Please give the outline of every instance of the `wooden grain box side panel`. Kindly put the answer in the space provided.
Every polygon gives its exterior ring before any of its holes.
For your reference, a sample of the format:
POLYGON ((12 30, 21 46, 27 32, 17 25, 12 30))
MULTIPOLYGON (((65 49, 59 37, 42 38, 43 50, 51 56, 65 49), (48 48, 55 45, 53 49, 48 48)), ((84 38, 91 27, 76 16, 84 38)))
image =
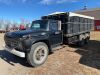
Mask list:
POLYGON ((90 31, 92 27, 92 22, 91 24, 93 17, 91 17, 83 15, 72 13, 68 12, 70 13, 53 14, 54 15, 43 16, 42 19, 49 19, 56 20, 60 20, 62 24, 62 30, 64 34, 65 35, 69 35, 70 34, 74 36, 74 35, 78 35, 78 34, 83 32, 90 31))

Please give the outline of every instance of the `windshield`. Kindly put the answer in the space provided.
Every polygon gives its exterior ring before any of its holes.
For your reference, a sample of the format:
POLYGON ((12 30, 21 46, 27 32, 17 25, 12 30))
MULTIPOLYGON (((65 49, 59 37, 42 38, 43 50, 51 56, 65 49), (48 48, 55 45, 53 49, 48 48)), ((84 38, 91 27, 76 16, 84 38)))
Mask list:
POLYGON ((39 20, 37 21, 33 21, 32 26, 31 24, 31 29, 38 30, 47 30, 47 21, 45 20, 39 20))

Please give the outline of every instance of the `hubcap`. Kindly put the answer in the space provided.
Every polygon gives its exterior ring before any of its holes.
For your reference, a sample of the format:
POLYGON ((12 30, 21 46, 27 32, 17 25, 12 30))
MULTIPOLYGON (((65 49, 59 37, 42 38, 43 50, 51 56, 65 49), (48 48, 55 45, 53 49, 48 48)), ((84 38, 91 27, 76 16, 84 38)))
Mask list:
POLYGON ((44 46, 38 46, 35 50, 33 57, 34 58, 34 62, 38 64, 40 64, 44 62, 47 57, 48 53, 47 48, 44 46))
POLYGON ((45 53, 43 48, 42 48, 38 50, 36 54, 36 59, 40 61, 41 59, 42 61, 43 56, 44 58, 45 53))

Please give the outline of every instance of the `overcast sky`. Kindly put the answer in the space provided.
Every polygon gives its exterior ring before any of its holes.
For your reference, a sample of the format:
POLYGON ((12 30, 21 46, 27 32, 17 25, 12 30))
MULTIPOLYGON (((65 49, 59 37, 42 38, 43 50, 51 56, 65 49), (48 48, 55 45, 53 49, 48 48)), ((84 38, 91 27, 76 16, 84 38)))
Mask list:
POLYGON ((89 8, 99 8, 100 6, 100 0, 0 0, 0 18, 11 20, 19 21, 19 20, 23 18, 27 19, 31 21, 37 19, 38 19, 43 15, 47 15, 51 13, 60 11, 63 12, 63 11, 66 12, 70 11, 81 10, 85 5, 89 8))

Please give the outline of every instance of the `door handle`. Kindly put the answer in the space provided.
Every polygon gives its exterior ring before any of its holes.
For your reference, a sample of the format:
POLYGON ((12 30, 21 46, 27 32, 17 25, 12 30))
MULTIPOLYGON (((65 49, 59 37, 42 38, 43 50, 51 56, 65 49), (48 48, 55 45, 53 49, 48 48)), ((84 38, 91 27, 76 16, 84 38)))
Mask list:
POLYGON ((60 32, 55 32, 55 34, 60 34, 60 32))

